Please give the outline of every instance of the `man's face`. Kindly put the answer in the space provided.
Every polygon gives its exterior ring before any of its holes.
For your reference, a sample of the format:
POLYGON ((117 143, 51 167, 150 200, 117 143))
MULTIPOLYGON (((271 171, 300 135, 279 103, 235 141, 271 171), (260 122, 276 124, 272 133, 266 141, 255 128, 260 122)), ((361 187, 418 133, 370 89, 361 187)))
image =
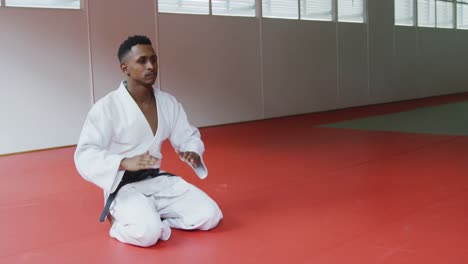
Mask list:
POLYGON ((131 50, 125 57, 121 65, 122 71, 131 79, 143 85, 147 86, 151 86, 155 83, 157 76, 158 72, 157 57, 151 45, 134 45, 131 50))

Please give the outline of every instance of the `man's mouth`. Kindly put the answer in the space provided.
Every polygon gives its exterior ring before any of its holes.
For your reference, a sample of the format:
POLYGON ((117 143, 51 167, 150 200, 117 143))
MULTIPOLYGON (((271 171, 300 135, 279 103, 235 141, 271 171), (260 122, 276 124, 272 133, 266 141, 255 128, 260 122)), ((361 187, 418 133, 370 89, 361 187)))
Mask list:
POLYGON ((146 73, 144 76, 144 77, 149 78, 154 78, 155 76, 155 74, 153 73, 146 73))

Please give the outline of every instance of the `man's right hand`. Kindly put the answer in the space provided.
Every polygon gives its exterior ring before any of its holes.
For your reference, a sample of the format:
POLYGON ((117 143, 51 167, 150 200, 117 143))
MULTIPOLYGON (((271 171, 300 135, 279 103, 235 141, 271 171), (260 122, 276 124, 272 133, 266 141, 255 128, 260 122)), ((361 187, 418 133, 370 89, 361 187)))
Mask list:
POLYGON ((146 169, 150 169, 154 167, 159 161, 159 159, 155 158, 156 157, 150 155, 148 150, 146 153, 129 158, 125 158, 121 161, 120 165, 120 169, 123 170, 132 171, 136 171, 146 169))

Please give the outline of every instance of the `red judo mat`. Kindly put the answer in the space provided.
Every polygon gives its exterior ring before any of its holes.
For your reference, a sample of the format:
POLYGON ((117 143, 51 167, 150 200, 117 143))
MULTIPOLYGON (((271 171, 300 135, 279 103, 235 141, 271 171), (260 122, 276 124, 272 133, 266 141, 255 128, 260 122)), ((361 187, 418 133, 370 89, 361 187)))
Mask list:
POLYGON ((149 248, 141 248, 120 243, 108 236, 109 224, 98 221, 103 204, 103 196, 101 190, 80 178, 75 169, 73 161, 74 148, 69 148, 0 157, 0 263, 219 263, 357 263, 361 264, 372 263, 468 263, 468 137, 354 130, 317 127, 321 124, 448 102, 468 99, 467 94, 358 108, 200 129, 207 149, 205 158, 210 174, 206 180, 199 180, 189 168, 181 162, 168 143, 163 147, 163 169, 179 174, 205 191, 218 203, 224 214, 224 219, 217 228, 211 231, 184 231, 174 230, 170 239, 149 248))

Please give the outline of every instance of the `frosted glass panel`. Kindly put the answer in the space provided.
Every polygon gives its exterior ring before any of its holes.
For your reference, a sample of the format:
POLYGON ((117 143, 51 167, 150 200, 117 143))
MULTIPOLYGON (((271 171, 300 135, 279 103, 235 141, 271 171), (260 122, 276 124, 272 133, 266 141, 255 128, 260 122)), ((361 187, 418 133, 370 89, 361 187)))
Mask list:
POLYGON ((435 27, 435 0, 418 0, 418 26, 425 27, 435 27))
POLYGON ((364 0, 338 0, 338 21, 363 23, 364 21, 364 0))
POLYGON ((49 8, 54 8, 75 9, 80 9, 80 1, 78 0, 6 0, 5 3, 6 6, 21 7, 28 7, 49 8))
POLYGON ((266 17, 277 18, 281 18, 298 19, 298 1, 296 0, 263 0, 262 4, 263 12, 263 16, 266 17))
POLYGON ((333 20, 332 9, 332 0, 301 0, 301 19, 308 20, 316 20, 331 21, 333 20))
POLYGON ((175 13, 198 14, 209 14, 209 0, 158 0, 158 8, 159 12, 168 13, 175 13))
POLYGON ((212 0, 212 14, 215 15, 240 16, 255 17, 255 0, 212 0))
POLYGON ((454 26, 454 13, 453 4, 452 2, 442 1, 437 1, 437 10, 436 8, 437 14, 436 19, 438 29, 439 28, 453 28, 454 26))
POLYGON ((407 26, 411 26, 415 25, 414 12, 414 0, 395 0, 395 24, 398 25, 407 26))
POLYGON ((468 1, 465 2, 467 3, 460 3, 460 0, 459 3, 457 5, 457 28, 464 29, 468 29, 468 1))

